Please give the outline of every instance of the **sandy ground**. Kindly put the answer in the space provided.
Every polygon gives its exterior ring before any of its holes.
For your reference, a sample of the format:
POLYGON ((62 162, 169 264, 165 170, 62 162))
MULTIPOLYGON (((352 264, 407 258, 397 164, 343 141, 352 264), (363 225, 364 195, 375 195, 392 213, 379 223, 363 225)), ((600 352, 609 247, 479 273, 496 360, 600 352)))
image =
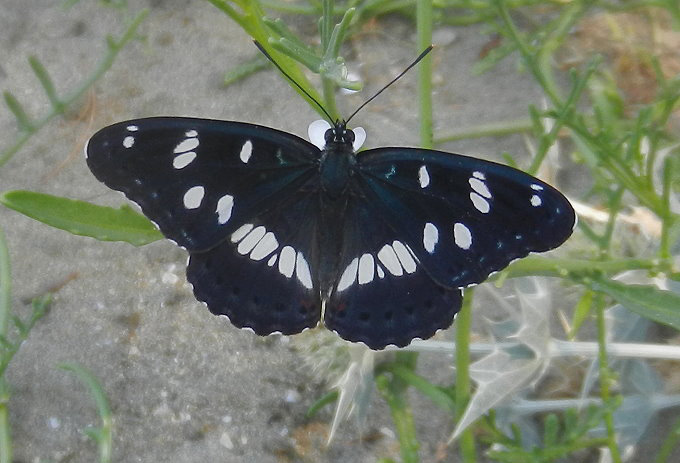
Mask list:
MULTIPOLYGON (((166 240, 139 249, 122 243, 102 243, 53 229, 0 207, 0 221, 7 235, 12 260, 15 310, 24 315, 29 312, 25 300, 76 275, 58 293, 50 312, 35 328, 6 373, 14 392, 10 404, 16 462, 95 462, 95 447, 80 431, 98 421, 90 396, 74 377, 56 368, 60 362, 76 362, 90 369, 101 380, 115 415, 114 462, 188 462, 211 461, 265 463, 287 461, 342 462, 373 462, 382 456, 396 457, 396 439, 384 430, 393 427, 386 407, 376 396, 364 430, 377 438, 361 440, 355 422, 343 424, 335 441, 328 449, 323 445, 332 415, 329 407, 312 420, 303 418, 308 407, 327 390, 326 379, 301 360, 293 341, 280 337, 260 338, 213 316, 193 298, 184 276, 185 253, 166 240)), ((247 34, 207 2, 140 1, 152 11, 139 30, 142 39, 129 44, 82 104, 41 131, 0 172, 0 190, 27 189, 109 205, 121 205, 123 197, 94 180, 81 155, 84 142, 96 129, 116 121, 152 115, 180 115, 239 120, 268 125, 306 137, 307 125, 318 117, 274 71, 264 72, 224 89, 221 84, 223 73, 257 54, 247 34)), ((32 116, 46 113, 47 102, 25 58, 35 54, 50 72, 60 92, 70 91, 94 70, 105 51, 105 33, 119 35, 124 29, 120 13, 86 1, 69 10, 41 0, 4 0, 0 15, 0 87, 11 90, 32 116)), ((527 76, 517 73, 516 62, 509 60, 486 76, 472 76, 471 68, 489 37, 478 28, 438 30, 434 56, 436 85, 435 116, 437 131, 524 116, 528 103, 540 104, 540 92, 527 76)), ((359 72, 369 90, 378 88, 414 58, 412 26, 393 18, 367 29, 345 48, 351 71, 359 72)), ((368 146, 417 144, 415 73, 411 74, 359 115, 354 122, 368 129, 368 146)), ((413 394, 424 462, 431 462, 453 428, 446 415, 413 394)), ((497 158, 503 150, 518 154, 525 150, 520 136, 493 140, 470 140, 445 146, 447 150, 497 158)), ((16 139, 14 118, 5 110, 0 111, 2 147, 16 139)), ((424 355, 421 367, 425 376, 446 378, 448 368, 424 355)), ((348 114, 366 97, 360 94, 341 99, 340 106, 348 114)), ((293 25, 308 36, 315 36, 312 20, 293 25)), ((438 335, 451 340, 451 331, 438 335)), ((443 461, 457 461, 451 453, 443 461)))

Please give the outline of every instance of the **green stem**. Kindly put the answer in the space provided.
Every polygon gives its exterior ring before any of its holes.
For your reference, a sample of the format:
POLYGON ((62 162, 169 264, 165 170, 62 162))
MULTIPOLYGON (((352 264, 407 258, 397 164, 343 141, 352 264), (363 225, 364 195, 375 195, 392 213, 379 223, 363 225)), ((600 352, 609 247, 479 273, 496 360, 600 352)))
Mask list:
POLYGON ((438 137, 434 138, 434 144, 437 145, 447 142, 466 139, 508 135, 525 132, 530 132, 533 128, 533 124, 530 118, 524 118, 511 121, 498 122, 480 125, 472 128, 468 128, 458 129, 438 137))
MULTIPOLYGON (((432 118, 432 60, 431 55, 426 57, 419 63, 418 70, 418 94, 420 126, 420 147, 427 149, 433 149, 432 118)), ((432 10, 433 8, 431 0, 417 0, 417 18, 418 54, 432 44, 432 10)))
MULTIPOLYGON (((470 360, 470 336, 472 320, 472 313, 471 309, 474 292, 473 288, 465 289, 465 295, 461 309, 456 318, 456 326, 455 330, 456 344, 455 362, 456 372, 455 395, 456 412, 455 416, 457 422, 461 419, 465 411, 471 396, 471 383, 469 374, 470 360)), ((459 438, 459 443, 462 455, 462 459, 464 463, 471 463, 476 461, 475 445, 474 436, 470 427, 462 432, 459 438)))
MULTIPOLYGON (((376 386, 388 405, 394 422, 401 449, 402 463, 417 463, 420 461, 418 453, 419 447, 419 443, 416 434, 412 411, 406 398, 408 383, 397 376, 382 374, 376 377, 376 386)), ((414 371, 418 356, 416 353, 408 352, 397 352, 395 363, 402 367, 414 371)))
MULTIPOLYGON (((11 306, 11 273, 9 252, 3 230, 0 227, 0 336, 7 340, 11 306)), ((12 444, 11 439, 8 406, 10 392, 4 376, 0 376, 0 463, 12 463, 12 444)))
MULTIPOLYGON (((609 404, 611 397, 610 387, 612 382, 611 372, 608 366, 608 359, 606 347, 606 343, 605 304, 604 298, 602 294, 596 292, 596 299, 595 303, 599 351, 598 355, 600 379, 600 395, 604 404, 609 404)), ((607 433, 607 444, 611 454, 613 463, 621 463, 621 458, 616 440, 616 435, 613 414, 608 407, 603 417, 607 433)))

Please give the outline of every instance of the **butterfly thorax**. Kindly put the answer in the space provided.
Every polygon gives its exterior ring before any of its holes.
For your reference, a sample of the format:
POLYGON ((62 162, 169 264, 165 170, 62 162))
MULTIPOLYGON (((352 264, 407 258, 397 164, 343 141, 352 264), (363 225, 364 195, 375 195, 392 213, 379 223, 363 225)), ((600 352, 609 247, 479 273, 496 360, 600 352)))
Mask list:
POLYGON ((321 184, 324 192, 330 199, 335 199, 343 195, 348 185, 351 173, 352 167, 356 162, 353 146, 354 134, 351 130, 346 129, 344 122, 336 122, 334 127, 326 131, 325 136, 326 143, 322 152, 320 163, 320 172, 321 184))

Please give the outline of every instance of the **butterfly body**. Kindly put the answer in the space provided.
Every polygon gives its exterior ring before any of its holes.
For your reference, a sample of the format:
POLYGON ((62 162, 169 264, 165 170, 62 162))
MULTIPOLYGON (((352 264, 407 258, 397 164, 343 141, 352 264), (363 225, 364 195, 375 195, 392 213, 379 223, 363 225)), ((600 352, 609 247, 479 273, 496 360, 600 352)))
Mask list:
POLYGON ((412 148, 378 148, 355 154, 355 133, 341 121, 326 129, 321 148, 296 136, 259 125, 203 119, 159 117, 122 122, 102 129, 91 138, 86 149, 88 166, 99 180, 136 202, 163 233, 190 253, 187 276, 197 298, 205 303, 213 313, 228 316, 232 323, 263 335, 275 332, 293 334, 318 325, 324 306, 323 323, 344 338, 379 350, 390 344, 404 346, 415 338, 427 338, 450 325, 461 304, 461 288, 479 283, 515 259, 557 247, 570 235, 576 219, 570 204, 556 189, 518 170, 492 162, 437 151, 412 148))

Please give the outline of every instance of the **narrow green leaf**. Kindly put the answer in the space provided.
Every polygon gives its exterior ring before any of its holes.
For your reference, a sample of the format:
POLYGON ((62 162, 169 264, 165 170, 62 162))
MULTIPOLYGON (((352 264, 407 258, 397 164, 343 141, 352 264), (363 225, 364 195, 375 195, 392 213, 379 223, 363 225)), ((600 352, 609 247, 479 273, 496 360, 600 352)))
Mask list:
POLYGON ((629 285, 606 279, 593 280, 591 284, 592 289, 606 293, 628 309, 642 316, 666 325, 668 325, 680 330, 680 295, 673 292, 659 289, 654 286, 638 285, 629 285))
POLYGON ((246 62, 236 66, 225 74, 223 80, 223 85, 226 86, 230 85, 255 73, 268 67, 269 67, 270 63, 263 55, 258 53, 254 58, 246 62))
POLYGON ((139 246, 164 238, 150 221, 125 204, 118 209, 96 205, 81 201, 28 191, 17 190, 0 194, 0 203, 27 216, 51 226, 67 231, 73 234, 92 237, 102 241, 122 241, 139 246))
POLYGON ((589 315, 591 310, 593 298, 593 292, 590 290, 586 290, 577 304, 572 319, 572 325, 568 336, 571 340, 575 337, 583 323, 589 315))
POLYGON ((8 107, 15 117, 20 130, 23 131, 30 131, 33 129, 33 125, 25 111, 22 106, 16 98, 9 91, 5 91, 3 94, 5 102, 8 107))
POLYGON ((100 383, 93 373, 84 367, 77 364, 67 363, 59 364, 59 368, 74 373, 87 387, 91 395, 95 402, 99 416, 102 422, 101 427, 95 428, 89 428, 83 431, 85 434, 96 442, 98 446, 100 463, 110 463, 112 458, 112 415, 108 399, 100 383))
POLYGON ((47 96, 55 111, 62 111, 64 104, 59 98, 56 92, 56 90, 47 70, 37 58, 32 56, 28 59, 31 67, 42 86, 47 96))

